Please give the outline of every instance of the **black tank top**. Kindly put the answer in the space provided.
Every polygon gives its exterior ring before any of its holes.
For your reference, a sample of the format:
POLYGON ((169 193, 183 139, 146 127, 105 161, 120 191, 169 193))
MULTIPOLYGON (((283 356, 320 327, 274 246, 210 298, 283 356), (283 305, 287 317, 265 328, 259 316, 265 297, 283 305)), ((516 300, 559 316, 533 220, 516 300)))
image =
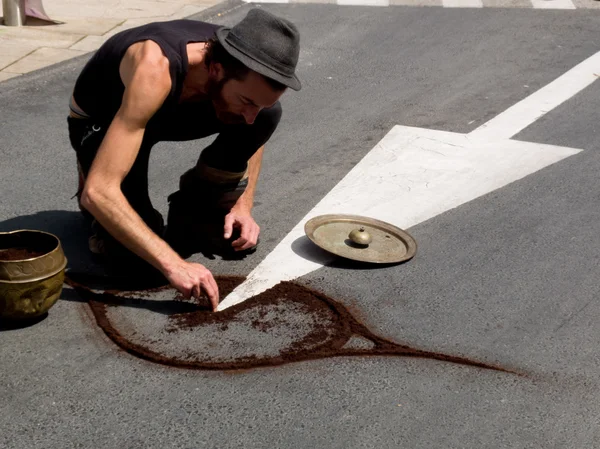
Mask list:
POLYGON ((204 42, 211 38, 220 25, 191 20, 173 20, 175 21, 153 23, 126 30, 114 35, 103 44, 85 66, 76 82, 73 95, 77 104, 86 114, 99 121, 110 122, 120 107, 125 87, 120 79, 119 67, 122 59, 127 49, 136 42, 147 40, 152 40, 158 44, 169 60, 172 85, 170 93, 163 105, 157 114, 167 113, 170 108, 177 106, 182 90, 184 81, 188 68, 186 45, 193 42, 204 42))

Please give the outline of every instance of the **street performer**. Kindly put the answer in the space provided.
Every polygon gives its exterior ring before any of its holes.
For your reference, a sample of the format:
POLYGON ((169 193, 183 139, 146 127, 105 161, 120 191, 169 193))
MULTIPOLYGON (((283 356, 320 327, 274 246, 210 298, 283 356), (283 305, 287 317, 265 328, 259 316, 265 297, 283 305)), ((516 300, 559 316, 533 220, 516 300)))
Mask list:
POLYGON ((206 267, 186 260, 193 248, 217 248, 237 254, 251 252, 259 241, 259 228, 251 212, 265 144, 278 126, 282 112, 279 100, 286 89, 300 90, 301 85, 295 73, 299 55, 299 34, 295 25, 262 9, 251 9, 244 19, 231 28, 193 20, 181 20, 153 23, 120 32, 109 39, 88 62, 77 79, 71 100, 68 121, 70 140, 76 153, 80 184, 77 197, 82 212, 92 220, 91 251, 129 270, 140 265, 143 273, 160 272, 185 298, 208 296, 214 309, 218 306, 219 292, 214 277, 206 267), (200 139, 215 134, 217 139, 201 151, 197 163, 180 177, 178 191, 169 196, 169 211, 166 227, 162 216, 152 205, 148 190, 148 168, 151 149, 158 142, 200 139), (216 228, 218 232, 209 239, 205 230, 216 228))

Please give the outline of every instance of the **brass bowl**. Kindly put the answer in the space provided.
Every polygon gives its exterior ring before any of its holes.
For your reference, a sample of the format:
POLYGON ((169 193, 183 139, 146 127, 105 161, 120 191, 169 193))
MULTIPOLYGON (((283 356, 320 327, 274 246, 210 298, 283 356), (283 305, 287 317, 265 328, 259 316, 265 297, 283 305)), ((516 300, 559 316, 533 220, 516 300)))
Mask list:
POLYGON ((54 305, 61 295, 67 262, 59 239, 52 234, 46 232, 33 230, 18 230, 10 232, 0 232, 0 318, 17 320, 34 318, 43 315, 54 305), (17 257, 13 255, 9 257, 9 252, 26 251, 36 253, 31 257, 24 255, 17 257), (15 258, 19 260, 6 260, 15 258))

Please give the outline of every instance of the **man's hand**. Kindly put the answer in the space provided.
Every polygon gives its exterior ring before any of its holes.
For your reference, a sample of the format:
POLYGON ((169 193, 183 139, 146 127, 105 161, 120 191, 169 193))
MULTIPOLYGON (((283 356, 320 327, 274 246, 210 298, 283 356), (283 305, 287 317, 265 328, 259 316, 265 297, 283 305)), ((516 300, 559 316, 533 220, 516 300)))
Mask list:
POLYGON ((253 247, 257 244, 260 231, 260 228, 251 215, 250 210, 236 205, 231 210, 225 218, 224 229, 224 238, 229 239, 233 233, 233 229, 238 229, 240 232, 240 237, 231 243, 235 251, 242 251, 253 247))
POLYGON ((202 265, 197 263, 192 263, 182 260, 181 263, 169 270, 165 275, 173 287, 176 288, 187 300, 191 297, 200 298, 202 295, 202 291, 206 293, 212 305, 214 312, 219 304, 219 294, 218 287, 214 278, 210 271, 202 265))

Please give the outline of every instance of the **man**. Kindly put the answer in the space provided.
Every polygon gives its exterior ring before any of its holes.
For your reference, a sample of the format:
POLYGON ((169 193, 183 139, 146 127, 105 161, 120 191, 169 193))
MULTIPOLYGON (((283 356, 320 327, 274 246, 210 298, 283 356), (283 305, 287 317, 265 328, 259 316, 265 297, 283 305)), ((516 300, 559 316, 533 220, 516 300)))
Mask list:
POLYGON ((95 234, 90 240, 90 250, 110 256, 124 269, 130 270, 136 260, 159 272, 187 298, 208 295, 214 310, 219 302, 218 287, 211 273, 203 265, 186 261, 186 252, 192 245, 214 244, 215 237, 207 238, 207 230, 218 228, 218 240, 236 252, 250 252, 258 243, 259 227, 250 213, 265 144, 277 127, 281 114, 280 98, 286 89, 300 90, 301 85, 295 73, 299 52, 299 33, 294 25, 261 9, 253 9, 232 29, 198 21, 182 20, 151 24, 124 31, 109 39, 88 62, 77 80, 71 101, 68 122, 71 143, 76 152, 80 177, 79 203, 83 213, 92 215, 95 234), (202 151, 196 165, 180 177, 180 190, 169 197, 169 214, 166 231, 160 213, 153 208, 148 193, 148 166, 151 147, 159 141, 181 141, 201 138, 218 133, 215 141, 202 151))

